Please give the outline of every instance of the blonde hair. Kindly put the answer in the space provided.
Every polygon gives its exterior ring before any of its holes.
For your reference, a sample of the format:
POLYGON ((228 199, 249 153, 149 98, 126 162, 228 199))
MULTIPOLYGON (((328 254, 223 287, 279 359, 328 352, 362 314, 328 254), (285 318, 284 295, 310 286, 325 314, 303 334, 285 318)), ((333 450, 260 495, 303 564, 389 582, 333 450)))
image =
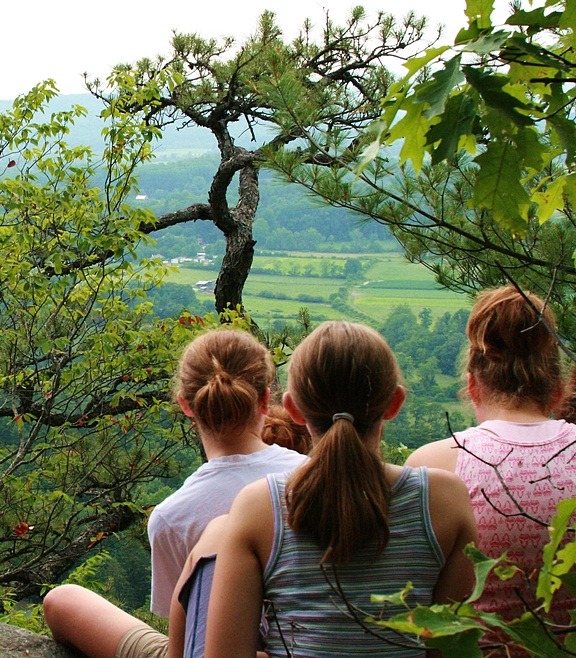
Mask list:
POLYGON ((467 354, 466 371, 473 375, 486 399, 514 408, 527 400, 536 404, 544 413, 548 413, 562 395, 564 388, 560 351, 555 337, 549 329, 555 329, 555 318, 550 308, 537 296, 529 292, 524 293, 525 297, 512 284, 486 291, 480 294, 471 312, 467 327, 469 345, 467 354))
POLYGON ((217 328, 200 335, 184 349, 175 378, 174 398, 183 397, 188 404, 200 426, 217 433, 233 430, 245 426, 256 414, 259 402, 274 380, 275 367, 269 351, 247 331, 217 328))
POLYGON ((315 538, 324 552, 322 562, 346 563, 359 548, 375 540, 378 553, 385 548, 389 535, 387 516, 390 491, 381 457, 366 446, 365 437, 376 430, 395 394, 400 378, 399 369, 391 349, 380 334, 367 326, 341 321, 331 321, 321 325, 302 341, 293 353, 289 367, 288 390, 294 402, 315 434, 321 437, 311 452, 309 462, 295 471, 287 483, 288 521, 293 530, 307 532, 315 538), (352 420, 344 416, 333 419, 334 414, 350 414, 352 420))

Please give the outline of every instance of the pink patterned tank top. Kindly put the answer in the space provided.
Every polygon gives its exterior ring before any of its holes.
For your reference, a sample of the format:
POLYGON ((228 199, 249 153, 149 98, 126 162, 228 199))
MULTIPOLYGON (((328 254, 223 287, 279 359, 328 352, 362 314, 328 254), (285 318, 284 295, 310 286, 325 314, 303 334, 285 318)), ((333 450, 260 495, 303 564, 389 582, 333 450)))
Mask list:
MULTIPOLYGON (((455 435, 459 445, 456 473, 468 486, 479 533, 479 549, 491 557, 497 557, 507 551, 508 558, 520 566, 524 572, 507 581, 490 578, 478 607, 487 612, 496 612, 508 620, 517 617, 525 608, 521 601, 522 596, 532 605, 536 603, 534 593, 544 545, 550 541, 547 526, 555 513, 557 503, 564 499, 576 497, 576 425, 551 420, 541 423, 524 424, 499 421, 489 421, 455 435)), ((557 622, 567 621, 567 609, 576 606, 576 600, 565 595, 559 597, 553 613, 557 622)))

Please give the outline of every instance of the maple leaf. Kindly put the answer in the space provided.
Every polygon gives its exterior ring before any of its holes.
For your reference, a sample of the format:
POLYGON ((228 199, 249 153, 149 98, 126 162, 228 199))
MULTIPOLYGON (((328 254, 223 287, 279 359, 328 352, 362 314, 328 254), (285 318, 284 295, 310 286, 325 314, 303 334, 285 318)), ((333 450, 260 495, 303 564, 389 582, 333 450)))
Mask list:
POLYGON ((474 188, 474 205, 479 208, 483 208, 490 211, 495 221, 514 232, 521 234, 525 232, 530 198, 520 182, 522 173, 517 150, 510 144, 500 142, 489 144, 485 152, 476 158, 476 162, 481 166, 474 188))

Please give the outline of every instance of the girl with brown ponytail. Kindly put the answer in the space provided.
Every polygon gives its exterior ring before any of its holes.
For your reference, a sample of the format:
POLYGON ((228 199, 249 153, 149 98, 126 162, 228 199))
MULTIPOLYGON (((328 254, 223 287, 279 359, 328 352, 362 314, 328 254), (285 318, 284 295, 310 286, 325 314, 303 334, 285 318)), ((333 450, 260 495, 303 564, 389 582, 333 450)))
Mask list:
MULTIPOLYGON (((522 569, 513 579, 502 581, 495 577, 489 581, 479 605, 482 610, 499 613, 506 619, 516 618, 530 605, 535 606, 535 578, 541 565, 542 548, 549 540, 548 525, 560 500, 576 496, 576 426, 561 419, 553 420, 552 413, 561 403, 564 393, 564 384, 559 347, 554 333, 555 323, 552 312, 539 297, 528 292, 523 294, 509 285, 486 291, 479 295, 471 313, 467 327, 469 343, 465 373, 467 384, 466 391, 472 403, 478 424, 449 438, 426 445, 414 452, 406 462, 413 466, 425 465, 447 469, 461 477, 468 487, 478 528, 480 550, 491 557, 498 557, 505 552, 522 569)), ((560 593, 555 601, 553 615, 560 621, 568 621, 567 609, 576 606, 576 600, 560 593)))
MULTIPOLYGON (((381 606, 371 602, 371 593, 397 593, 411 580, 410 603, 430 604, 435 601, 459 600, 469 593, 473 582, 472 566, 462 551, 476 536, 469 499, 463 483, 452 474, 440 470, 412 469, 383 463, 380 450, 382 426, 399 412, 405 397, 396 360, 382 336, 366 326, 345 322, 325 322, 304 339, 292 355, 284 404, 295 422, 307 425, 313 445, 309 461, 290 474, 277 474, 247 486, 237 497, 230 512, 218 554, 208 616, 206 658, 252 658, 256 650, 262 604, 269 620, 265 650, 271 658, 289 655, 302 657, 395 656, 424 656, 424 648, 413 641, 385 631, 380 638, 367 634, 345 610, 346 605, 358 610, 360 616, 382 614, 381 606), (336 582, 347 604, 335 593, 336 582)), ((385 608, 386 616, 402 611, 397 605, 385 608)))
POLYGON ((176 491, 154 508, 147 525, 152 551, 152 611, 162 616, 170 616, 170 639, 95 593, 75 585, 63 585, 50 591, 44 601, 45 617, 55 639, 92 658, 179 658, 186 651, 187 658, 203 656, 204 625, 214 557, 218 547, 219 526, 238 492, 246 485, 273 472, 289 472, 307 460, 304 455, 280 446, 266 444, 261 436, 269 406, 270 388, 275 378, 275 367, 268 349, 249 332, 218 327, 199 335, 183 350, 175 377, 173 397, 185 416, 195 421, 207 459, 176 491), (203 532, 217 516, 218 520, 204 537, 203 532), (184 616, 184 609, 188 611, 189 624, 184 616))

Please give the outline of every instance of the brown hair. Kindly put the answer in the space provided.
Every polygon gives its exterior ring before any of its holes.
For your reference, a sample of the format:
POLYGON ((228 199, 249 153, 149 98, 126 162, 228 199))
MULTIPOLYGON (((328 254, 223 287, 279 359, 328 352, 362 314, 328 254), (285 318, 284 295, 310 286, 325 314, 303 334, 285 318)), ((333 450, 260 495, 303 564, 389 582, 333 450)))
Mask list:
POLYGON ((308 454, 311 448, 311 438, 308 430, 306 426, 295 423, 292 419, 289 413, 282 405, 275 404, 270 406, 269 412, 266 418, 262 434, 262 438, 264 442, 270 445, 275 444, 294 450, 303 454, 308 454))
POLYGON ((200 335, 184 349, 176 375, 174 398, 184 397, 200 426, 219 433, 243 427, 256 413, 258 404, 267 389, 274 382, 275 368, 270 352, 247 331, 217 328, 200 335))
POLYGON ((525 297, 512 285, 486 290, 480 294, 471 312, 467 327, 467 334, 469 341, 466 370, 473 375, 486 399, 514 408, 527 400, 537 404, 544 414, 549 412, 563 391, 562 366, 558 344, 550 329, 555 329, 555 320, 551 309, 537 296, 529 292, 524 293, 525 297))
POLYGON ((372 328, 343 321, 332 321, 322 324, 300 343, 292 355, 289 369, 288 390, 294 402, 315 434, 321 437, 311 452, 309 462, 295 471, 287 483, 288 522, 294 530, 307 532, 315 538, 324 552, 322 562, 346 563, 359 548, 375 540, 378 553, 385 547, 389 536, 387 515, 390 493, 381 457, 365 445, 363 437, 376 429, 393 397, 400 378, 399 370, 392 352, 383 337, 372 328), (342 417, 333 422, 333 415, 344 412, 351 415, 354 422, 342 417))

